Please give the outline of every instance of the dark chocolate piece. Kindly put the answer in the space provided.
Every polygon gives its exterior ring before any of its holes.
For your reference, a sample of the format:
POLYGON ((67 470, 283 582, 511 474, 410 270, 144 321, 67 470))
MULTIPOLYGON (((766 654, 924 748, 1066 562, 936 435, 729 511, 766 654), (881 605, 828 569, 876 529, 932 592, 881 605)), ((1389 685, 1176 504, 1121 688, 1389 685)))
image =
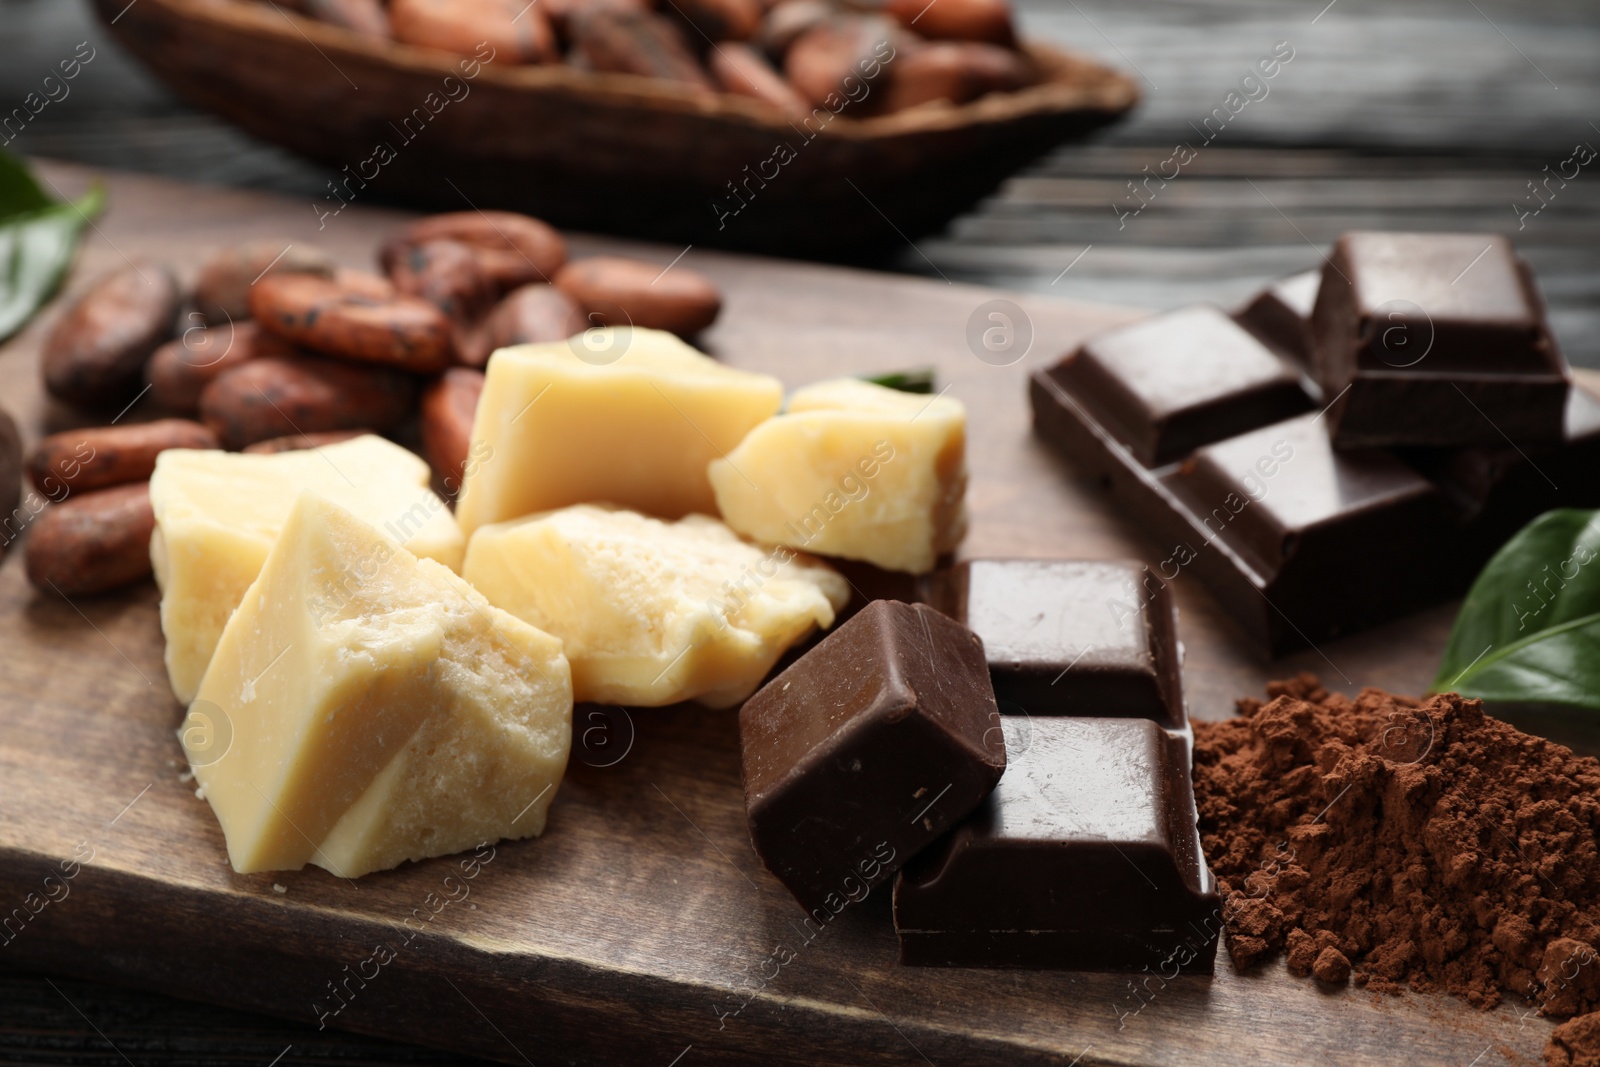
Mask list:
POLYGON ((969 630, 929 607, 882 600, 874 601, 757 692, 740 710, 740 729, 747 814, 753 843, 765 866, 788 887, 803 907, 824 922, 878 884, 982 801, 1006 767, 1003 736, 981 643, 969 630))
POLYGON ((932 575, 927 602, 973 630, 982 639, 997 700, 1003 713, 1145 717, 1178 728, 1185 721, 1173 600, 1165 583, 1146 566, 1130 561, 972 560, 932 575))
POLYGON ((894 888, 894 915, 904 964, 1044 968, 1211 973, 1221 924, 1220 900, 1200 849, 1186 740, 1146 720, 1093 718, 1006 718, 1003 733, 1013 757, 1000 784, 971 816, 904 868, 894 888))
POLYGON ((1312 318, 1314 376, 1331 402, 1327 417, 1335 443, 1341 448, 1410 445, 1440 446, 1561 441, 1570 374, 1545 320, 1544 308, 1531 272, 1503 236, 1475 234, 1350 233, 1340 237, 1325 267, 1312 318))
POLYGON ((1310 409, 1311 402, 1300 383, 1300 375, 1219 309, 1202 305, 1182 309, 1096 335, 1058 368, 1058 375, 1095 410, 1098 420, 1145 465, 1158 465, 1177 458, 1199 446, 1310 409))
POLYGON ((1106 484, 1155 540, 1163 555, 1160 573, 1196 573, 1251 638, 1273 656, 1396 617, 1460 590, 1473 572, 1462 566, 1450 537, 1457 529, 1454 513, 1440 491, 1392 454, 1379 451, 1335 452, 1315 413, 1267 426, 1200 450, 1182 463, 1152 469, 1137 462, 1100 421, 1098 409, 1061 374, 1064 364, 1034 373, 1029 387, 1037 432, 1106 484))
POLYGON ((1310 366, 1312 344, 1310 324, 1321 276, 1319 270, 1310 270, 1273 282, 1234 315, 1237 321, 1279 354, 1301 367, 1310 366))

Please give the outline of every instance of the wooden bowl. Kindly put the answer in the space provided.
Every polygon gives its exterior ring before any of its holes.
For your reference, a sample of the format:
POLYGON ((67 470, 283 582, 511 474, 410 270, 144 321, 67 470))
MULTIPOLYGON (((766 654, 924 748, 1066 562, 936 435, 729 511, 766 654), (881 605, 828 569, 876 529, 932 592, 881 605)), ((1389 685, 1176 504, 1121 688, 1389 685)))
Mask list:
POLYGON ((671 83, 628 75, 591 73, 563 65, 523 66, 490 62, 463 81, 459 56, 360 35, 268 4, 226 0, 93 0, 116 37, 178 95, 260 137, 338 170, 338 187, 308 210, 332 213, 345 201, 399 200, 444 209, 491 206, 527 211, 559 225, 677 241, 825 256, 856 255, 934 230, 991 191, 1006 176, 1054 146, 1118 119, 1138 101, 1133 80, 1090 60, 1037 43, 1025 45, 1043 74, 1041 82, 1017 93, 992 94, 965 106, 925 106, 879 117, 852 118, 848 112, 802 127, 762 102, 730 95, 698 96, 671 83))

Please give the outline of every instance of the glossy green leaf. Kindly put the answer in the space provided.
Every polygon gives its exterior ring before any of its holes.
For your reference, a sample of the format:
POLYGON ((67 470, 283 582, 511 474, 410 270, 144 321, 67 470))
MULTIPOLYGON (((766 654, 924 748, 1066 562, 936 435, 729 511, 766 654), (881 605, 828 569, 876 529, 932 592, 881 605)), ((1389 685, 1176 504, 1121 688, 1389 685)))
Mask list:
POLYGON ((0 342, 13 335, 54 294, 72 259, 82 229, 104 206, 104 191, 98 186, 74 203, 57 203, 46 196, 20 162, 0 152, 0 342))
POLYGON ((1530 523, 1495 554, 1474 583, 1458 614, 1434 686, 1435 691, 1453 691, 1495 703, 1556 704, 1600 710, 1600 511, 1566 509, 1548 512, 1530 523))
POLYGON ((936 379, 934 368, 916 368, 877 375, 862 375, 862 379, 870 383, 905 392, 923 394, 933 393, 936 379))

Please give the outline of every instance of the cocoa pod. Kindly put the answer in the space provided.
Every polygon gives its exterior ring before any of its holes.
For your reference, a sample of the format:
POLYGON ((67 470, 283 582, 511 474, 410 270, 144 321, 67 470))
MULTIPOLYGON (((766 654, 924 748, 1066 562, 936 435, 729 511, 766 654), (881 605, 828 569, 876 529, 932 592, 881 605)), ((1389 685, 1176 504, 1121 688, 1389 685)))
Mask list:
POLYGON ((155 524, 147 481, 78 494, 45 509, 33 523, 25 549, 25 568, 28 581, 41 591, 56 592, 68 597, 101 593, 146 579, 151 575, 150 541, 155 524))
POLYGON ((307 273, 332 277, 336 266, 328 254, 319 249, 285 240, 254 241, 224 249, 212 255, 203 266, 195 290, 194 299, 196 307, 209 325, 218 326, 250 316, 248 296, 251 285, 269 273, 307 273))
POLYGON ((344 28, 365 36, 388 39, 392 35, 387 13, 379 0, 306 0, 305 10, 315 18, 344 28))
POLYGON ((938 0, 934 4, 924 0, 886 0, 882 9, 884 13, 927 39, 983 42, 1010 48, 1015 48, 1016 38, 1009 0, 938 0))
POLYGON ((497 295, 497 288, 470 247, 454 240, 431 240, 398 248, 385 267, 398 292, 427 300, 456 322, 465 322, 484 315, 497 295))
POLYGON ((784 72, 791 85, 809 103, 836 113, 850 105, 863 105, 872 91, 872 85, 891 64, 904 61, 898 56, 909 49, 907 30, 888 20, 877 17, 848 16, 836 18, 812 28, 795 39, 785 56, 784 72))
POLYGON ((481 371, 468 368, 451 368, 424 392, 420 407, 420 427, 423 451, 436 476, 452 497, 459 493, 469 452, 476 408, 484 386, 485 376, 481 371))
POLYGON ((217 449, 220 445, 214 433, 202 424, 184 419, 163 419, 150 422, 72 430, 51 435, 41 440, 28 458, 28 474, 34 486, 51 500, 61 500, 66 493, 88 492, 109 487, 148 480, 154 472, 157 455, 168 449, 217 449))
POLYGON ((45 342, 41 356, 44 384, 51 395, 69 403, 91 408, 118 407, 132 402, 140 390, 144 365, 156 348, 174 334, 181 296, 174 276, 166 267, 145 261, 126 265, 100 277, 64 311, 45 342))
POLYGON ((652 13, 600 8, 580 11, 571 20, 574 53, 592 70, 636 75, 679 83, 692 89, 710 93, 713 87, 709 77, 691 51, 677 25, 652 13))
POLYGON ((831 19, 835 14, 835 8, 826 0, 784 0, 768 10, 757 35, 757 42, 770 58, 781 64, 789 48, 801 35, 831 19))
POLYGON ((478 49, 485 44, 491 48, 496 62, 523 63, 544 63, 560 59, 555 35, 542 9, 523 0, 392 0, 389 10, 392 37, 397 41, 466 56, 478 55, 478 49))
POLYGON ((672 11, 686 22, 694 33, 690 40, 712 42, 739 41, 751 39, 760 27, 763 11, 757 0, 673 0, 672 11))
POLYGON ((561 341, 586 329, 589 325, 577 303, 562 290, 548 284, 534 283, 519 288, 506 296, 480 325, 458 344, 458 360, 464 366, 482 368, 495 350, 517 344, 561 341))
POLYGON ((993 45, 967 42, 937 42, 911 51, 897 60, 889 74, 888 84, 878 104, 888 113, 937 100, 944 100, 954 104, 964 104, 991 92, 1016 91, 1031 81, 1031 69, 1027 60, 1019 53, 993 45))
POLYGON ((803 115, 811 109, 800 96, 756 50, 739 42, 727 42, 712 50, 708 57, 709 68, 723 91, 765 101, 790 115, 803 115))
POLYGON ((316 449, 366 435, 373 431, 365 429, 356 429, 313 433, 295 434, 255 442, 244 447, 241 452, 253 454, 275 454, 291 451, 316 449))
POLYGON ((290 435, 362 428, 383 431, 406 419, 414 408, 417 392, 416 378, 384 367, 352 365, 313 357, 268 357, 255 359, 229 370, 203 390, 200 407, 201 419, 227 448, 238 449, 256 442, 290 435))
POLYGON ((421 373, 438 373, 451 363, 452 349, 449 319, 434 305, 420 298, 400 294, 387 299, 374 299, 336 281, 310 275, 281 274, 266 277, 251 288, 250 307, 260 327, 312 350, 345 359, 386 365, 421 373))
POLYGON ((204 387, 227 370, 249 359, 264 355, 295 355, 298 351, 292 343, 258 327, 253 321, 245 319, 230 325, 186 330, 181 337, 160 347, 146 364, 145 375, 152 399, 169 411, 190 416, 198 411, 199 398, 204 387))
POLYGON ((407 247, 436 240, 455 241, 471 248, 494 285, 503 292, 531 282, 548 282, 566 261, 567 251, 565 241, 556 230, 540 220, 518 213, 502 211, 467 211, 428 216, 414 222, 384 246, 379 258, 387 271, 407 247))
POLYGON ((713 283, 701 274, 680 266, 664 270, 652 263, 622 257, 596 256, 571 262, 558 273, 555 285, 571 297, 585 314, 588 324, 604 326, 637 326, 667 330, 689 338, 710 326, 720 313, 721 295, 713 283))

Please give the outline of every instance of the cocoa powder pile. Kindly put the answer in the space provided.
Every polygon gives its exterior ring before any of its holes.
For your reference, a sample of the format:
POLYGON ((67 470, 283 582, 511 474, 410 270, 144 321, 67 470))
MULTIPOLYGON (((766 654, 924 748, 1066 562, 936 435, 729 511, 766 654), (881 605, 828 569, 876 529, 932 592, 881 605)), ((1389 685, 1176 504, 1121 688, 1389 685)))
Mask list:
MULTIPOLYGON (((1240 717, 1223 723, 1196 722, 1195 783, 1204 851, 1224 893, 1229 955, 1240 969, 1284 952, 1293 973, 1390 992, 1445 990, 1487 1010, 1508 994, 1529 999, 1547 1016, 1576 1016, 1600 1009, 1600 853, 1600 762, 1486 716, 1480 702, 1449 693, 1419 701, 1368 688, 1353 700, 1324 690, 1311 675, 1268 685, 1269 701, 1240 700, 1240 717)), ((1561 1028, 1545 1053, 1552 1065, 1600 1064, 1600 1019, 1579 1019, 1561 1028)))

